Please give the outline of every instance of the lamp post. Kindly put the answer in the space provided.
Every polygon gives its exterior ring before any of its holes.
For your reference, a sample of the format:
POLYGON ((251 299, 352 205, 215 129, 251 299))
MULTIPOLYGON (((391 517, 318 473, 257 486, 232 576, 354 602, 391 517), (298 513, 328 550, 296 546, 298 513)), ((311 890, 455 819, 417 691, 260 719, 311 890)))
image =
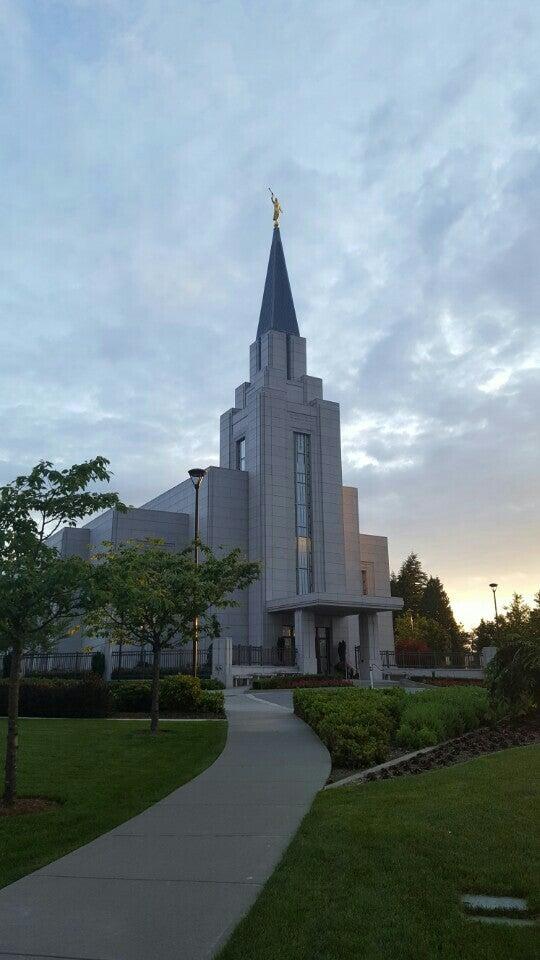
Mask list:
POLYGON ((494 605, 495 613, 495 626, 498 631, 498 615, 496 595, 496 591, 498 584, 496 583, 490 583, 489 585, 492 590, 493 594, 494 605))
MULTIPOLYGON (((194 468, 187 471, 195 489, 195 542, 194 553, 196 566, 199 566, 199 492, 200 486, 206 474, 206 470, 199 468, 194 468)), ((196 615, 194 622, 194 632, 193 636, 192 661, 193 676, 197 676, 198 660, 199 619, 196 615)))

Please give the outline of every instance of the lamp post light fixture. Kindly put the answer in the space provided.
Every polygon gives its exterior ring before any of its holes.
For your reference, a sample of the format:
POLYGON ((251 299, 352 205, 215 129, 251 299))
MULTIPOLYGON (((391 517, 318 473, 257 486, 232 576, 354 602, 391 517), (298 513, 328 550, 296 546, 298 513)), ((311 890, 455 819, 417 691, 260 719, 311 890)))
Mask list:
POLYGON ((498 612, 497 607, 496 592, 498 585, 497 583, 490 583, 489 585, 493 593, 494 606, 495 612, 495 625, 498 630, 498 612))
MULTIPOLYGON (((200 486, 206 474, 206 470, 199 468, 193 468, 188 471, 191 480, 195 489, 195 522, 194 526, 195 536, 194 555, 196 567, 199 565, 199 494, 200 486)), ((192 655, 192 661, 193 677, 197 676, 198 662, 199 621, 198 616, 194 618, 194 625, 192 655)))

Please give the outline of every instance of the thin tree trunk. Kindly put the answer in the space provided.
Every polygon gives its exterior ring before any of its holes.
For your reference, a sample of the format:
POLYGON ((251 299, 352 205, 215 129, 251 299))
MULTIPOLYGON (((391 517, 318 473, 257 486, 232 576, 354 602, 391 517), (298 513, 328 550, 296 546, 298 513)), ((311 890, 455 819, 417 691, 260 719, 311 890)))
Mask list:
POLYGON ((5 768, 5 784, 3 798, 5 805, 13 805, 16 797, 16 773, 18 738, 18 722, 21 652, 21 644, 18 640, 13 646, 11 654, 8 701, 8 717, 5 768))
POLYGON ((159 645, 155 645, 153 649, 153 669, 151 695, 151 721, 150 730, 151 734, 156 735, 158 731, 159 711, 159 692, 160 670, 160 659, 161 649, 159 645))

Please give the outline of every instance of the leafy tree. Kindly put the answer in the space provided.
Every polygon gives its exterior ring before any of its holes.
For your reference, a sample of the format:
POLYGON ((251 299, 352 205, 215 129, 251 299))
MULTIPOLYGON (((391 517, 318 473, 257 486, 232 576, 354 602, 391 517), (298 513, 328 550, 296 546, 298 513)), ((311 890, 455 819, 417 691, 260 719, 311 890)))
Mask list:
POLYGON ((425 625, 420 617, 414 617, 409 613, 402 613, 396 619, 394 625, 395 644, 397 652, 428 652, 430 648, 425 640, 425 632, 423 628, 425 625))
POLYGON ((220 627, 214 610, 237 605, 231 594, 236 590, 245 588, 259 577, 259 565, 243 559, 238 549, 219 558, 207 547, 201 546, 204 562, 197 566, 192 548, 173 553, 166 551, 162 541, 149 539, 141 543, 128 542, 99 555, 93 576, 93 607, 86 619, 87 628, 97 635, 119 642, 150 646, 153 656, 151 712, 151 733, 156 734, 158 729, 160 660, 162 650, 194 638, 194 621, 198 618, 201 631, 210 637, 219 637, 220 627))
POLYGON ((396 649, 400 652, 440 652, 446 654, 451 650, 451 642, 447 633, 438 622, 428 617, 418 616, 414 617, 410 614, 405 613, 396 618, 395 627, 396 649))
POLYGON ((27 476, 18 476, 15 481, 0 488, 0 649, 10 653, 9 700, 5 771, 4 804, 13 805, 16 795, 16 775, 19 689, 22 656, 25 652, 49 647, 68 632, 74 616, 81 611, 90 565, 75 556, 64 560, 46 540, 63 525, 73 526, 81 519, 101 509, 112 507, 124 509, 116 494, 87 490, 90 484, 111 480, 107 460, 101 456, 59 471, 48 461, 40 461, 27 476))
POLYGON ((498 627, 494 620, 487 621, 482 618, 477 627, 473 630, 472 637, 472 649, 478 654, 485 646, 495 646, 498 638, 498 627))
POLYGON ((519 714, 537 710, 540 705, 540 591, 535 597, 535 607, 531 610, 523 601, 521 595, 515 594, 497 633, 497 651, 486 672, 491 693, 496 702, 504 704, 511 712, 519 714))
POLYGON ((402 563, 397 576, 393 573, 391 579, 391 595, 402 597, 404 601, 404 611, 417 615, 421 613, 421 605, 428 578, 422 568, 418 556, 412 552, 402 563))
POLYGON ((455 650, 463 648, 463 636, 453 614, 448 596, 439 577, 430 576, 426 583, 420 606, 420 611, 423 616, 437 622, 449 641, 451 648, 455 650))

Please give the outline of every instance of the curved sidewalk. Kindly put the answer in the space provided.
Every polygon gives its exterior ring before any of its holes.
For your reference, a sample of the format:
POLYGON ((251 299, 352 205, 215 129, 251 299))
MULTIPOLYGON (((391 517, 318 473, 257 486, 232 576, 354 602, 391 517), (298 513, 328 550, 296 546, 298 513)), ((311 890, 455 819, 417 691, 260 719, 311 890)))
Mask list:
POLYGON ((0 891, 0 960, 197 960, 210 959, 254 901, 330 772, 329 754, 309 727, 293 716, 291 708, 245 692, 230 691, 226 697, 229 731, 225 750, 211 767, 146 811, 86 845, 0 891))

